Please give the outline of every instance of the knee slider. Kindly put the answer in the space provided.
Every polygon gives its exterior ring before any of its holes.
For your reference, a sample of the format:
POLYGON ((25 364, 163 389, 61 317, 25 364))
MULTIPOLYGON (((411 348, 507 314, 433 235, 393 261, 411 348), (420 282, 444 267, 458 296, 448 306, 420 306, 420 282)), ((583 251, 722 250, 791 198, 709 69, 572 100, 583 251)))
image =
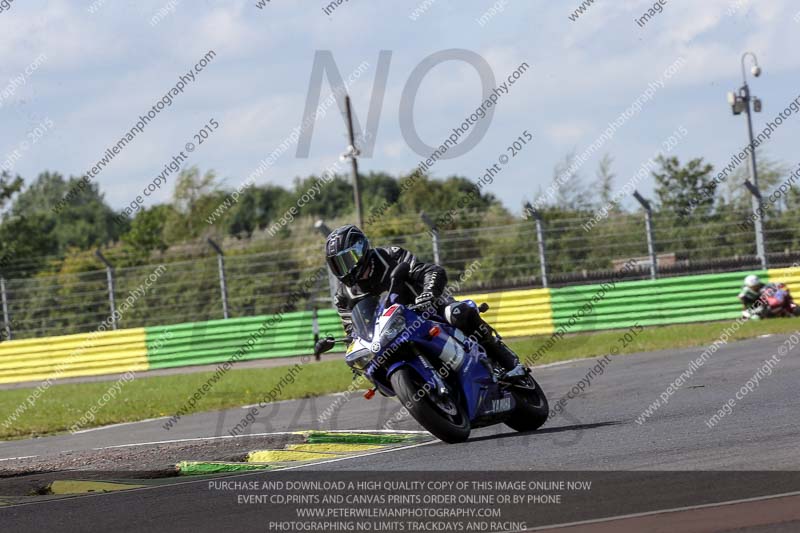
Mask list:
POLYGON ((456 302, 448 305, 445 309, 445 319, 452 325, 470 335, 480 325, 480 317, 478 311, 471 306, 463 302, 456 302))

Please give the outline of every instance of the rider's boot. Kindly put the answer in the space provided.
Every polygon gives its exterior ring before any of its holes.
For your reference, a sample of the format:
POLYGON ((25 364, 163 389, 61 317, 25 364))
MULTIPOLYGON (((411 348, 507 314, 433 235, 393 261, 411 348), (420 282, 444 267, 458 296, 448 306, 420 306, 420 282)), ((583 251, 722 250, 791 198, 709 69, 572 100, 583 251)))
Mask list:
POLYGON ((520 362, 516 354, 512 351, 500 340, 492 334, 487 324, 483 327, 479 327, 477 333, 479 342, 484 348, 489 358, 498 363, 505 371, 501 378, 503 381, 516 381, 526 376, 527 372, 525 368, 520 362))
POLYGON ((444 315, 447 321, 472 337, 482 346, 491 360, 501 366, 504 372, 500 379, 507 381, 512 381, 520 379, 527 375, 527 370, 520 362, 517 356, 499 339, 494 334, 493 328, 481 318, 478 310, 462 302, 457 302, 447 306, 444 311, 444 315))

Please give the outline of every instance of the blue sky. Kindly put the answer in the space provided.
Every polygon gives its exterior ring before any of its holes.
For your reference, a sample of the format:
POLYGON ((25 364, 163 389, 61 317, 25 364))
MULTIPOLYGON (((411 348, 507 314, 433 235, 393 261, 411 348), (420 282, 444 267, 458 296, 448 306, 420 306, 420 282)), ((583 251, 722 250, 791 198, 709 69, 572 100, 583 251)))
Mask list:
MULTIPOLYGON (((361 160, 362 171, 409 172, 420 159, 400 135, 399 100, 411 71, 427 56, 444 49, 463 48, 476 52, 489 63, 499 83, 523 61, 532 67, 498 105, 484 139, 466 155, 436 163, 433 176, 463 175, 476 180, 525 129, 535 140, 506 165, 489 189, 514 211, 551 183, 554 167, 569 151, 582 152, 680 56, 686 63, 578 171, 585 181, 592 177, 602 152, 612 154, 619 189, 680 125, 689 132, 674 151, 682 160, 702 155, 719 168, 746 142, 744 118, 731 116, 725 93, 740 86, 739 58, 744 50, 756 52, 764 73, 750 84, 754 94, 764 99, 764 112, 756 116, 756 129, 800 95, 800 38, 799 5, 788 0, 672 0, 642 29, 634 22, 653 2, 599 0, 574 22, 567 17, 580 2, 427 0, 406 2, 349 0, 327 16, 321 9, 329 2, 272 0, 261 10, 255 1, 176 0, 14 1, 0 15, 0 112, 0 165, 44 119, 53 124, 14 161, 12 170, 29 180, 45 169, 80 176, 209 50, 217 52, 213 62, 96 178, 109 203, 118 210, 133 199, 212 117, 221 125, 189 158, 188 164, 215 170, 231 188, 239 184, 301 123, 315 51, 330 49, 344 77, 365 61, 371 66, 351 87, 356 115, 365 123, 380 49, 393 51, 373 157, 361 160), (476 21, 493 6, 503 7, 482 26, 476 21), (170 12, 154 26, 150 20, 161 8, 170 12), (25 69, 44 54, 35 71, 25 74, 25 69), (413 21, 410 14, 422 5, 428 8, 413 21)), ((420 137, 430 144, 438 144, 482 101, 478 73, 465 63, 449 62, 436 66, 422 82, 415 104, 414 117, 420 137)), ((316 123, 309 158, 297 158, 292 147, 256 182, 289 185, 294 177, 320 173, 336 161, 346 145, 342 115, 334 107, 316 123)), ((765 154, 794 168, 800 161, 800 117, 795 115, 783 124, 765 147, 765 154)), ((173 183, 149 202, 166 200, 173 183)), ((639 187, 647 194, 653 190, 649 176, 639 187)), ((323 97, 331 91, 326 82, 323 97)))

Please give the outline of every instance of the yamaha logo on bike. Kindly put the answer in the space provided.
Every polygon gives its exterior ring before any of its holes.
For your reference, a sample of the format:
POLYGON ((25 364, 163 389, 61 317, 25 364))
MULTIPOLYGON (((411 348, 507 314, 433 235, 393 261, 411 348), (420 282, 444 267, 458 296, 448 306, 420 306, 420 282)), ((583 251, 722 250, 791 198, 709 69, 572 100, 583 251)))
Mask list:
POLYGON ((371 351, 375 353, 378 353, 380 350, 380 343, 377 341, 376 341, 372 343, 371 347, 371 351))
POLYGON ((506 397, 501 399, 496 399, 492 401, 492 412, 497 412, 506 411, 511 409, 511 397, 506 397))

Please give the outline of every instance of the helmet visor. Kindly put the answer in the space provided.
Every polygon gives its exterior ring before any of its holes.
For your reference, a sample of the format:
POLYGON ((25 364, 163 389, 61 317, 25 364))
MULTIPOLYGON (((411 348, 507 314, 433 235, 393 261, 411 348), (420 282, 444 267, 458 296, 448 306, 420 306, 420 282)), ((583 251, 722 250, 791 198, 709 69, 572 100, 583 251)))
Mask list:
POLYGON ((352 246, 340 252, 336 255, 328 258, 328 262, 331 270, 334 275, 339 278, 343 278, 352 272, 360 263, 365 254, 366 244, 364 240, 361 240, 352 246))

